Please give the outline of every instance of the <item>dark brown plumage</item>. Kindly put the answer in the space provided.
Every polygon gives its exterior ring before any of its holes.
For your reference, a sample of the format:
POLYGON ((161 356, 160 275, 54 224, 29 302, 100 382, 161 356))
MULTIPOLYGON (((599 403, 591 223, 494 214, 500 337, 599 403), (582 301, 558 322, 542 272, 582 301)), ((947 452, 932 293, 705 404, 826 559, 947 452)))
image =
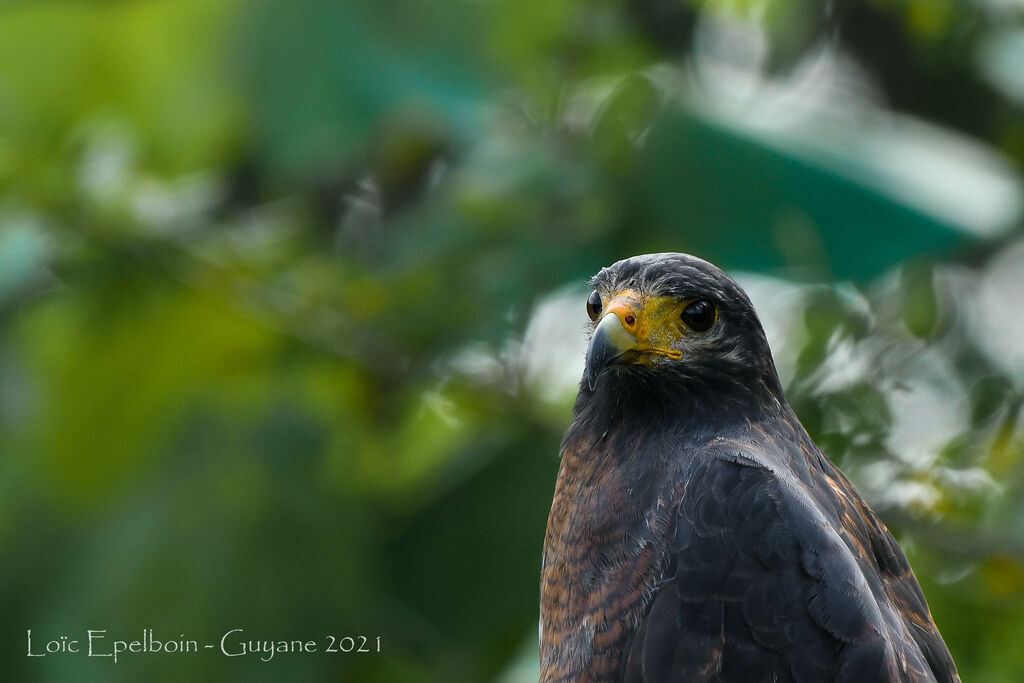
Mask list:
POLYGON ((747 297, 733 280, 711 264, 685 254, 655 254, 620 261, 596 275, 588 308, 595 323, 573 421, 567 433, 545 542, 541 592, 541 681, 959 681, 955 665, 931 617, 924 596, 900 547, 845 477, 815 446, 784 398, 761 326, 747 297))

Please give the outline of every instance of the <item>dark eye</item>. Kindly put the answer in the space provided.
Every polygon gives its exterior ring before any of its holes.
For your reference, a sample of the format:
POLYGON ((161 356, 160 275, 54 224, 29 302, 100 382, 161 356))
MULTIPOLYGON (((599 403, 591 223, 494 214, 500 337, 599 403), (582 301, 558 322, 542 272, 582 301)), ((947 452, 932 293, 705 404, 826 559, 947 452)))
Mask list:
POLYGON ((601 297, 595 289, 590 295, 587 301, 586 306, 587 313, 592 321, 596 321, 600 315, 602 308, 602 304, 601 297))
POLYGON ((698 300, 689 304, 681 314, 681 318, 685 324, 695 331, 700 332, 708 330, 714 323, 716 319, 716 313, 714 305, 705 300, 698 300))

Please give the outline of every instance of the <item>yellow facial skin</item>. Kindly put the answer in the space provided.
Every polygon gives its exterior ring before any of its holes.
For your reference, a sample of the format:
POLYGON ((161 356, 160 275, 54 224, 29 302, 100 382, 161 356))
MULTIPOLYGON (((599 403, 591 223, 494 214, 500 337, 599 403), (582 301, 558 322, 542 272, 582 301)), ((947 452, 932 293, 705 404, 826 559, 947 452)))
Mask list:
POLYGON ((626 289, 602 299, 603 307, 600 322, 608 315, 617 315, 623 329, 633 341, 620 333, 613 343, 623 351, 635 352, 632 362, 647 365, 653 364, 655 357, 660 356, 678 360, 684 356, 679 348, 686 337, 695 334, 681 319, 682 312, 694 300, 690 299, 681 300, 670 297, 643 295, 633 289, 626 289))

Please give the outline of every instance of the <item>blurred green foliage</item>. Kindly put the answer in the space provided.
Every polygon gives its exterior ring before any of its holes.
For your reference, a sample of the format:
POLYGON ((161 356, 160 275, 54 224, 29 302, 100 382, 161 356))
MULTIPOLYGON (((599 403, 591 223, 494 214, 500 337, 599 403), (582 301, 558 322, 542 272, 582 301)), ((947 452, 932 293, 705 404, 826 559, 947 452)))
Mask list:
POLYGON ((14 2, 0 4, 0 588, 2 670, 13 680, 530 680, 535 674, 539 557, 557 458, 574 391, 552 368, 575 364, 572 341, 582 335, 585 278, 613 260, 644 251, 687 250, 749 275, 795 407, 814 437, 866 493, 906 547, 965 681, 1017 681, 1024 670, 1024 438, 1019 423, 1022 395, 1020 210, 1024 88, 1004 66, 1020 63, 1024 12, 1013 3, 845 0, 833 3, 652 0, 256 1, 14 2), (328 634, 382 636, 381 655, 280 655, 270 662, 208 654, 134 656, 117 663, 64 656, 25 658, 25 629, 52 637, 106 627, 119 637, 190 637, 207 643, 240 626, 254 639, 323 639, 328 634), (572 336, 544 327, 540 311, 566 301, 572 336))

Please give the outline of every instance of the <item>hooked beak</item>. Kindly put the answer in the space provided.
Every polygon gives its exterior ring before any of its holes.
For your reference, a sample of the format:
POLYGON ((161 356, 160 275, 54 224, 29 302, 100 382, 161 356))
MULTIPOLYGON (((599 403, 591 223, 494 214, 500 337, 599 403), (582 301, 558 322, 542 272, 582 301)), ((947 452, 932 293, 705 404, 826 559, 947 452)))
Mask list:
POLYGON ((627 331, 618 314, 609 312, 605 315, 596 328, 591 338, 587 353, 585 377, 591 392, 595 389, 598 376, 610 365, 628 360, 632 353, 637 347, 637 339, 627 331))
POLYGON ((611 298, 591 338, 586 359, 585 379, 591 391, 595 390, 599 376, 612 365, 627 363, 654 365, 656 356, 665 359, 680 360, 683 355, 682 351, 672 347, 672 339, 664 332, 671 327, 666 321, 666 316, 673 318, 677 316, 678 302, 668 297, 643 298, 629 289, 611 298))

